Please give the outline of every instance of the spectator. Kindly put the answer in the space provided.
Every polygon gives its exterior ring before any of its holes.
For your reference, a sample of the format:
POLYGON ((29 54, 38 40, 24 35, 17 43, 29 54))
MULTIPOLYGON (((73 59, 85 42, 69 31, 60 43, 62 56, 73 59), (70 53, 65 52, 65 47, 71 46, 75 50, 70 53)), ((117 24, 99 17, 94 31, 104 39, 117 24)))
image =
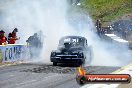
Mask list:
POLYGON ((2 29, 0 32, 0 45, 5 45, 7 40, 7 39, 4 34, 5 33, 2 29))
POLYGON ((17 39, 16 32, 18 32, 18 29, 16 28, 12 31, 14 32, 9 33, 8 36, 8 44, 15 44, 16 40, 20 39, 18 37, 17 39))
POLYGON ((102 32, 101 29, 101 22, 98 18, 97 20, 96 23, 97 34, 100 36, 102 32))
POLYGON ((42 42, 40 37, 39 36, 43 37, 42 36, 42 35, 38 33, 33 33, 35 34, 31 36, 28 38, 29 39, 25 41, 27 42, 29 46, 30 54, 31 58, 38 58, 40 54, 43 47, 43 42, 42 42))

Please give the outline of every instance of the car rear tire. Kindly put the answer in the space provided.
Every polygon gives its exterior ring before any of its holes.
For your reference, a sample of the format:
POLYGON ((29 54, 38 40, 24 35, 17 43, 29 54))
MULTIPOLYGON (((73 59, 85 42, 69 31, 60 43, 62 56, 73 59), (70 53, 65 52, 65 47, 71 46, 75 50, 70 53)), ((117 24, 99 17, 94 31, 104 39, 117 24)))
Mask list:
POLYGON ((85 57, 82 63, 82 66, 86 66, 85 65, 86 61, 85 63, 86 58, 87 57, 85 57))
POLYGON ((76 64, 77 66, 78 67, 82 66, 83 62, 79 62, 76 64))
POLYGON ((53 66, 57 66, 57 63, 55 62, 53 62, 53 66))

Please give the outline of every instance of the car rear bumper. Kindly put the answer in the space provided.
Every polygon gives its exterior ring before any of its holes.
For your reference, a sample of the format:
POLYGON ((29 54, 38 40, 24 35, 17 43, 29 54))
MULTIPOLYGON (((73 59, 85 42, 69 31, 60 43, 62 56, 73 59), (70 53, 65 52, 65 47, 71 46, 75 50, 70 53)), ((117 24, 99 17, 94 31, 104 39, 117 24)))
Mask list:
POLYGON ((83 62, 83 58, 77 58, 67 57, 69 58, 65 57, 66 58, 62 57, 64 58, 60 57, 51 57, 51 62, 62 63, 78 63, 83 62))

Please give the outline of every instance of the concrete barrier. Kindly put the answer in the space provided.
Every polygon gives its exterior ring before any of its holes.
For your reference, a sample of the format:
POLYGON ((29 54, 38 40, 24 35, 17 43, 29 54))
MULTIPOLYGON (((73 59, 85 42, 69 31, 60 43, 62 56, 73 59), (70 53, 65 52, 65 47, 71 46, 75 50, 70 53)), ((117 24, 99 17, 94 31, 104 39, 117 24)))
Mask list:
POLYGON ((105 40, 106 40, 112 43, 113 44, 119 46, 117 47, 122 47, 123 46, 127 48, 129 48, 130 44, 129 46, 129 41, 123 39, 114 34, 105 34, 105 40))
POLYGON ((9 44, 7 45, 0 45, 0 62, 8 62, 17 61, 29 59, 29 49, 27 45, 17 44, 9 44))

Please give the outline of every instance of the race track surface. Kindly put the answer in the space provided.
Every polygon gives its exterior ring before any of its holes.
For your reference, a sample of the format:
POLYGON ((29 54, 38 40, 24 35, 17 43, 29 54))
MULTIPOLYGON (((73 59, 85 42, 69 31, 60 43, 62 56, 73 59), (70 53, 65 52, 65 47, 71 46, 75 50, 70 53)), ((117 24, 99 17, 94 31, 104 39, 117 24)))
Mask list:
MULTIPOLYGON (((0 67, 0 88, 80 88, 81 86, 77 84, 75 79, 76 75, 76 67, 68 66, 65 65, 53 66, 50 64, 32 64, 28 63, 30 64, 22 64, 10 66, 0 67)), ((87 72, 87 73, 92 74, 92 73, 95 74, 99 73, 100 74, 105 74, 110 73, 120 68, 121 67, 115 67, 97 66, 87 66, 85 68, 87 72)))

